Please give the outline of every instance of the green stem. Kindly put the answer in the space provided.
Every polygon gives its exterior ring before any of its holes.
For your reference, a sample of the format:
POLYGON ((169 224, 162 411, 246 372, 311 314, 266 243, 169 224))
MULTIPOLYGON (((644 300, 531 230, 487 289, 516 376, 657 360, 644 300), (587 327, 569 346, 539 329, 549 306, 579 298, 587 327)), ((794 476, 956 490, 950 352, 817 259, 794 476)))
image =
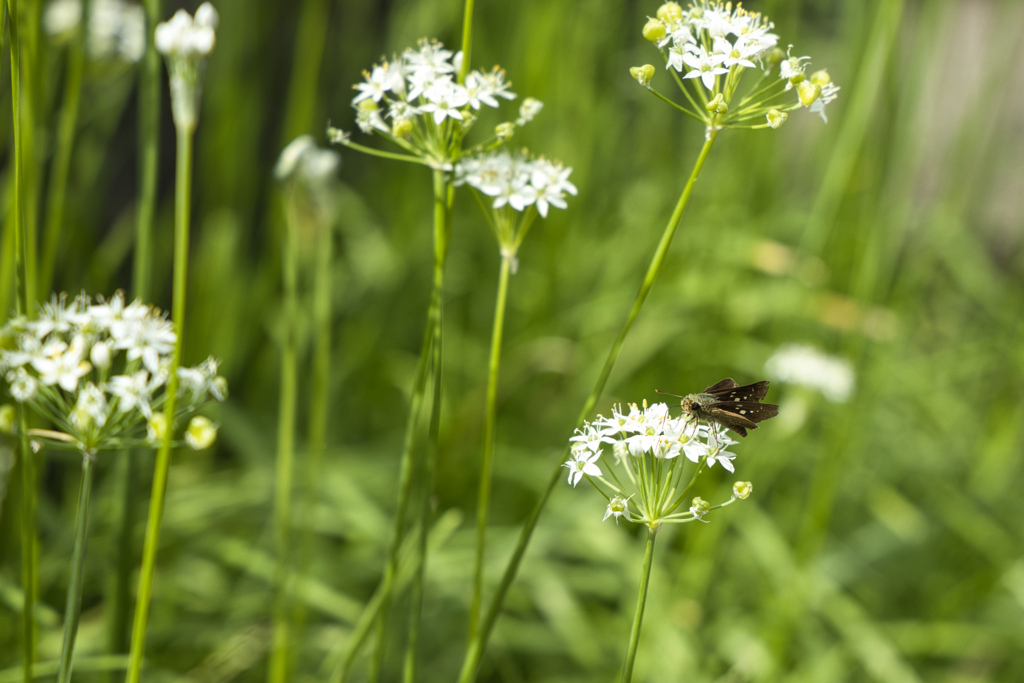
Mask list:
POLYGON ((275 535, 278 557, 274 619, 274 637, 267 679, 272 683, 282 683, 289 678, 291 644, 288 588, 290 568, 290 536, 292 520, 292 486, 294 470, 294 450, 297 385, 297 354, 295 332, 297 320, 297 281, 298 277, 296 223, 298 218, 288 215, 282 248, 282 272, 284 295, 284 326, 282 345, 281 376, 274 506, 275 535))
POLYGON ((85 58, 85 43, 92 2, 86 0, 82 5, 82 13, 75 39, 69 48, 62 109, 58 129, 55 156, 52 164, 48 191, 46 220, 43 236, 43 250, 38 281, 40 297, 46 297, 51 289, 58 243, 63 222, 69 172, 77 124, 85 58))
MULTIPOLYGON (((320 214, 316 226, 316 246, 313 266, 312 325, 315 336, 312 364, 309 374, 310 392, 309 418, 307 425, 308 451, 309 462, 303 469, 301 519, 302 534, 296 562, 297 567, 309 567, 315 553, 315 536, 313 532, 313 517, 320 489, 319 485, 326 446, 326 430, 329 404, 331 335, 330 325, 331 307, 331 268, 333 245, 333 220, 320 214)), ((295 607, 292 624, 296 634, 302 631, 308 610, 304 602, 299 602, 295 607)))
POLYGON ((434 183, 434 242, 435 254, 433 290, 439 299, 430 306, 435 315, 432 322, 433 336, 431 359, 432 400, 429 421, 428 451, 424 459, 421 492, 420 528, 417 540, 413 586, 409 616, 409 634, 406 647, 403 676, 404 683, 412 683, 416 677, 417 666, 416 659, 423 600, 427 542, 430 524, 434 477, 437 467, 441 400, 443 325, 443 281, 453 196, 453 188, 446 173, 436 170, 433 175, 434 183))
MULTIPOLYGON (((21 575, 24 600, 22 611, 22 635, 23 677, 24 683, 32 683, 32 668, 36 652, 36 631, 34 621, 35 602, 38 591, 38 533, 36 523, 37 496, 35 464, 27 436, 28 422, 24 404, 19 403, 18 409, 22 499, 21 558, 21 575)), ((12 110, 14 146, 14 189, 13 218, 15 249, 16 293, 16 312, 20 315, 32 316, 31 294, 34 290, 29 281, 33 254, 25 220, 25 206, 24 147, 22 138, 21 85, 21 68, 17 0, 8 0, 11 63, 12 110)))
MULTIPOLYGON (((594 387, 586 400, 577 422, 577 428, 590 415, 601 394, 627 335, 638 315, 648 294, 656 279, 700 173, 718 133, 713 129, 708 135, 649 265, 644 280, 622 329, 613 343, 594 387)), ((568 453, 567 447, 560 460, 556 463, 545 489, 523 526, 517 544, 480 629, 470 643, 464 660, 459 682, 468 683, 474 680, 486 645, 507 593, 514 579, 540 516, 555 486, 562 476, 562 465, 568 453)))
POLYGON ((69 683, 71 677, 73 649, 78 628, 81 607, 84 561, 86 551, 90 493, 92 481, 95 453, 83 453, 82 475, 78 507, 76 518, 73 554, 71 562, 64 621, 64 630, 58 677, 58 683, 69 683))
MULTIPOLYGON (((128 648, 131 599, 130 591, 131 575, 134 567, 133 538, 133 523, 137 507, 137 495, 134 484, 135 476, 135 454, 130 451, 125 451, 117 455, 118 461, 114 475, 115 481, 115 497, 118 507, 114 515, 117 520, 117 549, 116 570, 110 579, 108 593, 112 596, 107 626, 107 653, 118 654, 125 652, 128 648)), ((116 672, 110 671, 106 677, 108 681, 113 681, 116 672)))
POLYGON ((503 331, 509 280, 511 272, 512 257, 503 257, 499 277, 492 332, 485 414, 485 427, 478 498, 477 533, 473 591, 471 605, 469 635, 471 640, 477 633, 482 605, 486 535, 492 472, 497 393, 503 331))
POLYGON ((621 679, 622 683, 630 683, 632 676, 635 658, 639 640, 652 565, 654 547, 657 529, 649 527, 644 559, 641 574, 641 580, 635 613, 630 635, 630 640, 621 679))
POLYGON ((400 464, 399 492, 394 525, 388 551, 378 625, 376 649, 372 658, 368 679, 371 683, 378 680, 384 659, 388 615, 398 567, 398 552, 404 533, 405 520, 411 498, 418 430, 427 382, 431 372, 431 361, 434 343, 439 339, 444 265, 447 252, 447 215, 439 223, 438 212, 447 213, 448 201, 440 202, 439 197, 438 182, 444 183, 444 171, 434 170, 435 203, 434 207, 435 239, 434 280, 428 312, 426 328, 415 380, 400 464), (438 228, 442 223, 445 227, 440 233, 438 228))
POLYGON ((139 118, 140 136, 139 181, 140 189, 134 257, 133 288, 135 297, 145 302, 150 299, 152 262, 152 242, 158 173, 160 110, 160 86, 161 82, 160 59, 153 42, 153 29, 160 20, 160 0, 144 0, 147 27, 147 45, 140 74, 139 89, 139 118))
POLYGON ((177 371, 181 360, 184 332, 184 320, 190 219, 193 128, 177 127, 175 218, 172 319, 177 334, 169 375, 164 413, 166 429, 156 457, 149 510, 147 522, 131 642, 130 665, 126 679, 127 683, 138 683, 140 679, 148 618, 170 460, 177 392, 179 382, 177 371))
POLYGON ((464 83, 470 65, 470 61, 472 41, 472 24, 475 2, 475 0, 465 0, 464 13, 464 18, 461 50, 463 54, 462 64, 458 78, 458 83, 464 83))

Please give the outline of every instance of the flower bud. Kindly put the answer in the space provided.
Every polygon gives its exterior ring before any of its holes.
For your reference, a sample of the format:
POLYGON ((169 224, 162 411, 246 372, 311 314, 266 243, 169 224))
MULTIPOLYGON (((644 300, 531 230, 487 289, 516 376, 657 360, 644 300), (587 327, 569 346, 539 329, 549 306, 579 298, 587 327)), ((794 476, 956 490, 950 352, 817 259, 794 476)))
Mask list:
POLYGON ((667 2, 660 6, 656 13, 658 19, 666 23, 680 20, 683 16, 683 11, 680 5, 675 2, 667 2))
POLYGON ((105 342, 101 341, 93 345, 90 351, 90 359, 94 367, 101 371, 105 371, 110 367, 111 361, 111 353, 109 345, 105 342))
POLYGON ((11 404, 0 405, 0 433, 13 434, 16 417, 16 408, 11 404))
POLYGON ((515 129, 515 124, 511 122, 502 122, 495 127, 495 135, 499 140, 504 141, 508 140, 513 136, 515 129))
POLYGON ((642 65, 644 66, 630 68, 630 75, 641 85, 648 88, 655 72, 655 66, 648 64, 642 65))
POLYGON ((766 117, 768 125, 773 129, 778 129, 785 121, 788 117, 788 113, 779 111, 779 110, 773 108, 767 113, 766 117))
POLYGON ((213 444, 216 438, 217 426, 204 416, 196 416, 191 419, 185 433, 185 440, 189 447, 195 450, 204 450, 213 444))
POLYGON ((392 127, 392 132, 395 137, 403 138, 411 134, 413 127, 412 121, 408 119, 397 119, 392 127))
POLYGON ((167 432, 167 421, 164 413, 154 413, 149 419, 147 423, 147 435, 150 442, 154 444, 160 444, 163 440, 167 432))
POLYGON ((722 115, 728 111, 728 107, 725 101, 722 93, 718 93, 712 100, 708 102, 704 109, 710 113, 722 115))
POLYGON ((768 73, 776 68, 777 68, 786 57, 787 56, 785 51, 779 47, 776 47, 769 51, 765 58, 768 73))
POLYGON ((810 78, 811 82, 822 87, 831 83, 831 78, 827 71, 828 70, 820 70, 813 73, 810 78))
POLYGON ((752 491, 752 483, 748 481, 738 481, 734 483, 733 490, 733 497, 740 499, 744 499, 748 498, 752 491))
POLYGON ((667 31, 664 23, 658 19, 650 18, 642 29, 642 34, 645 40, 654 43, 658 42, 665 38, 667 31))
POLYGON ((705 514, 710 510, 711 506, 708 502, 699 497, 695 497, 692 502, 690 509, 690 513, 697 519, 702 519, 705 514))
POLYGON ((805 107, 809 106, 821 96, 821 86, 809 81, 802 81, 797 87, 797 92, 800 103, 805 107))

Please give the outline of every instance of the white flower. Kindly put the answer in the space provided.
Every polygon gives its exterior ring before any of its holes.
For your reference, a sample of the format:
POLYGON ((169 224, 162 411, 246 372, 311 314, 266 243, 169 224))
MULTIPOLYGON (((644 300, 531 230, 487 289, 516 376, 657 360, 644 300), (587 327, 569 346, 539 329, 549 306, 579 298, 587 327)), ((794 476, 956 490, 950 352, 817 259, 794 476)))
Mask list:
POLYGON ((563 467, 569 468, 570 472, 567 481, 575 487, 584 476, 601 476, 602 472, 595 462, 600 456, 600 453, 595 453, 584 447, 574 446, 571 450, 571 457, 569 461, 563 463, 563 467))
POLYGON ((149 380, 149 373, 144 370, 140 370, 130 375, 118 375, 111 378, 105 388, 114 397, 118 400, 117 407, 119 412, 126 413, 136 409, 147 419, 152 418, 152 411, 150 405, 152 394, 162 383, 157 379, 153 384, 149 380))
POLYGON ((516 125, 522 126, 532 121, 543 108, 543 102, 534 98, 525 98, 520 107, 519 112, 519 116, 516 121, 516 125))
POLYGON ((24 369, 24 367, 20 367, 7 373, 6 378, 10 386, 10 391, 13 398, 20 403, 32 400, 36 395, 38 387, 37 380, 24 369))
POLYGON ((615 496, 610 500, 602 521, 606 521, 609 516, 613 516, 617 524, 619 517, 624 517, 628 521, 634 521, 628 508, 628 502, 632 495, 625 499, 620 496, 615 496))
POLYGON ((209 55, 213 50, 215 43, 215 32, 218 22, 216 10, 207 1, 198 8, 194 19, 184 9, 179 9, 169 21, 158 24, 155 31, 154 44, 159 53, 166 56, 176 56, 197 58, 209 55))
POLYGON ((101 427, 106 423, 108 408, 107 400, 103 392, 91 382, 88 382, 79 393, 77 402, 70 416, 71 422, 80 430, 84 431, 94 427, 101 427))
POLYGON ((717 463, 730 472, 735 472, 735 468, 732 461, 736 456, 726 450, 726 446, 722 446, 710 448, 707 455, 707 463, 709 467, 713 466, 717 463))
POLYGON ((375 65, 370 73, 364 72, 365 82, 353 86, 360 92, 352 101, 353 105, 367 98, 379 103, 389 91, 401 91, 404 85, 404 79, 400 64, 392 65, 385 61, 382 65, 375 65))
POLYGON ((474 109, 480 109, 481 103, 497 109, 499 102, 494 98, 499 97, 509 100, 515 99, 516 95, 508 89, 510 85, 504 81, 505 73, 496 67, 491 72, 486 74, 479 71, 473 71, 466 75, 465 85, 469 105, 474 109))
POLYGON ((852 394, 855 383, 855 377, 852 365, 846 360, 826 354, 811 345, 787 344, 779 348, 765 363, 765 372, 783 382, 806 387, 817 390, 829 401, 840 403, 846 402, 852 394))
POLYGON ((441 125, 445 118, 463 119, 463 115, 460 109, 468 104, 469 98, 466 88, 453 82, 450 77, 446 76, 434 79, 423 91, 423 96, 428 102, 420 106, 420 111, 424 113, 432 113, 435 124, 441 125))
POLYGON ((700 46, 696 52, 692 51, 685 52, 682 56, 682 61, 692 69, 683 76, 687 79, 700 77, 707 90, 713 90, 716 76, 728 73, 728 69, 721 67, 722 63, 725 59, 723 55, 715 54, 708 54, 704 47, 700 46))
POLYGON ((84 336, 77 335, 70 346, 61 341, 50 345, 47 355, 33 360, 32 365, 39 375, 39 382, 45 386, 58 385, 67 392, 76 391, 79 379, 89 373, 92 367, 90 363, 84 360, 86 345, 84 336))

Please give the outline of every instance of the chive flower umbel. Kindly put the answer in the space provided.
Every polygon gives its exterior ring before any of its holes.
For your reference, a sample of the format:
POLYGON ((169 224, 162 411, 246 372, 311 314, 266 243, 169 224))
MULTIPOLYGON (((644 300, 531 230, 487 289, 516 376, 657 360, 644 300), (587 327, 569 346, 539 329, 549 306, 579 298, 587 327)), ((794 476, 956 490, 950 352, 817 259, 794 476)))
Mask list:
POLYGON ((737 443, 716 425, 706 425, 688 421, 686 416, 672 417, 665 402, 648 406, 645 401, 642 408, 632 403, 625 413, 618 406, 613 409, 611 418, 600 416, 592 422, 588 422, 571 437, 571 458, 562 465, 569 470, 568 482, 574 486, 586 478, 608 501, 604 519, 612 517, 657 528, 662 524, 701 521, 710 510, 721 508, 749 495, 751 488, 750 482, 736 482, 731 499, 715 506, 695 497, 688 506, 684 499, 698 476, 716 464, 731 473, 735 472, 733 461, 737 456, 728 449, 737 443))
MULTIPOLYGON (((176 336, 172 323, 157 309, 137 301, 127 304, 121 291, 107 300, 100 297, 95 303, 84 292, 69 302, 64 294, 43 305, 35 320, 17 316, 0 329, 0 374, 6 379, 13 400, 27 405, 51 424, 52 428, 30 430, 30 436, 64 448, 74 448, 88 454, 138 445, 155 445, 167 429, 161 410, 165 399, 176 336)), ((179 386, 176 416, 189 416, 207 402, 226 399, 227 382, 217 374, 217 362, 210 357, 196 367, 178 367, 179 386)), ((216 429, 206 418, 189 428, 185 441, 191 446, 207 446, 213 441, 211 431, 216 429)))
MULTIPOLYGON (((694 0, 685 10, 676 2, 665 2, 643 28, 643 37, 657 46, 687 101, 686 105, 671 104, 714 128, 778 128, 795 108, 806 107, 826 121, 825 106, 836 98, 839 89, 823 69, 808 75, 809 56, 792 56, 792 46, 782 50, 773 23, 759 13, 749 12, 740 5, 714 0, 694 0), (752 77, 743 79, 748 72, 752 77)), ((656 91, 651 84, 655 71, 651 65, 631 68, 633 78, 664 100, 672 102, 656 91)))

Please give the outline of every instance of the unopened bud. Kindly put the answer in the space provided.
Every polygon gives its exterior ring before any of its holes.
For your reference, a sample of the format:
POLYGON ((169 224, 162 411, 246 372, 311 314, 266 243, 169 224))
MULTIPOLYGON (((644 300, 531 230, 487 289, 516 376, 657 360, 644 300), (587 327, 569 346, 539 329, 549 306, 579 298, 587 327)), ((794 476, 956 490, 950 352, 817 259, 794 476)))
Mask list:
POLYGON ((797 87, 797 92, 800 103, 805 107, 809 106, 821 96, 821 86, 809 81, 802 81, 797 87))
POLYGON ((90 351, 90 359, 94 367, 101 371, 105 371, 110 367, 111 361, 111 353, 109 345, 105 342, 100 341, 93 345, 90 351))
POLYGON ((768 125, 773 129, 777 129, 785 122, 788 117, 788 113, 779 111, 779 110, 773 108, 766 115, 768 125))
POLYGON ((648 88, 655 72, 655 66, 648 64, 642 66, 630 68, 630 75, 641 85, 648 88))
POLYGON ((711 504, 699 497, 695 497, 692 502, 690 509, 691 514, 698 519, 702 519, 705 514, 711 509, 711 504))
POLYGON ((392 127, 392 132, 395 137, 403 138, 411 134, 413 127, 413 123, 408 119, 397 119, 392 127))
POLYGON ((752 491, 752 483, 748 481, 736 481, 733 486, 733 497, 740 499, 744 499, 748 498, 752 491))
POLYGON ((831 78, 827 71, 828 70, 820 70, 813 73, 810 78, 811 82, 822 87, 831 83, 831 78))
POLYGON ((216 438, 217 430, 217 426, 207 418, 203 416, 196 416, 191 419, 185 433, 185 440, 189 447, 195 450, 204 450, 213 444, 216 438))
POLYGON ((508 140, 513 136, 515 129, 515 124, 511 122, 502 122, 495 127, 495 134, 498 139, 502 141, 508 140))
POLYGON ((656 13, 658 19, 667 23, 680 20, 683 16, 683 11, 680 5, 675 2, 667 2, 660 6, 656 13))
POLYGON ((722 93, 718 93, 714 98, 705 105, 705 109, 710 113, 721 115, 728 111, 728 107, 725 101, 722 93))
POLYGON ((163 440, 167 432, 167 421, 164 413, 154 413, 149 419, 147 423, 147 434, 149 441, 153 444, 160 444, 163 440))
POLYGON ((652 18, 647 21, 642 30, 642 34, 645 40, 654 43, 658 42, 665 38, 667 32, 665 24, 658 19, 652 18))
POLYGON ((786 53, 783 49, 776 47, 769 51, 765 59, 769 71, 773 70, 779 66, 786 57, 786 53))

